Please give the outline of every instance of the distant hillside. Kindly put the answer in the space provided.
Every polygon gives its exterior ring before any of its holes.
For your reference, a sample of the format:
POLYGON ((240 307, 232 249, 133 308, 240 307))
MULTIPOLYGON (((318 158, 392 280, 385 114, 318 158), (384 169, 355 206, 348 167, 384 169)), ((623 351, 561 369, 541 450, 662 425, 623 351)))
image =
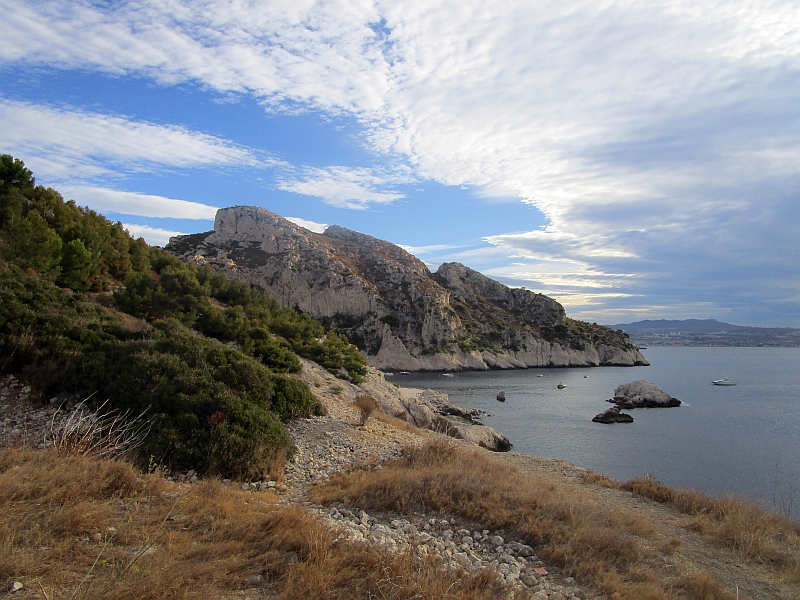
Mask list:
POLYGON ((652 345, 728 346, 772 346, 791 347, 800 346, 800 329, 788 328, 770 328, 735 325, 718 321, 714 319, 689 319, 685 320, 645 320, 632 323, 611 325, 612 328, 622 330, 629 334, 633 342, 639 346, 652 345))
POLYGON ((562 306, 551 298, 522 289, 512 289, 458 263, 445 263, 432 274, 421 261, 398 246, 336 225, 318 235, 257 206, 219 209, 212 232, 172 238, 166 249, 189 263, 212 266, 215 270, 259 288, 284 305, 311 315, 361 348, 371 366, 393 370, 441 370, 612 365, 629 366, 648 363, 623 334, 610 328, 568 319, 562 306))

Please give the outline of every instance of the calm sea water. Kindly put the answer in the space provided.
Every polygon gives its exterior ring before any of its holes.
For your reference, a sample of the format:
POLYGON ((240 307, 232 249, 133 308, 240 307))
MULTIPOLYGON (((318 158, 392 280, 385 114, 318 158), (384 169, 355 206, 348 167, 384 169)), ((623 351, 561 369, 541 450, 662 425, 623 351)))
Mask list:
POLYGON ((700 490, 717 494, 732 493, 762 500, 769 505, 796 490, 800 493, 800 348, 735 348, 651 347, 644 352, 652 366, 627 368, 604 367, 456 373, 453 378, 431 373, 386 378, 405 387, 424 387, 448 393, 453 404, 488 411, 481 421, 506 435, 514 445, 515 451, 562 460, 623 480, 648 474, 671 486, 700 490), (644 378, 684 403, 678 408, 632 410, 635 423, 608 425, 593 423, 590 419, 610 406, 605 400, 612 397, 617 385, 644 378), (739 384, 734 387, 712 386, 711 381, 728 375, 739 384), (496 401, 497 392, 505 391, 506 403, 496 401), (556 386, 561 381, 569 387, 559 391, 556 386))

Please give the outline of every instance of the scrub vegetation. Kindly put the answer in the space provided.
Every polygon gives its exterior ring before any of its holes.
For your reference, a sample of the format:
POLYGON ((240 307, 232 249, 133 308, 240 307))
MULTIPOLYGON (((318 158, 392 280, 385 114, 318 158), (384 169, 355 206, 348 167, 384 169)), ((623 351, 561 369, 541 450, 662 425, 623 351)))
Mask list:
POLYGON ((251 476, 280 451, 291 457, 291 442, 281 422, 293 417, 321 414, 322 408, 304 384, 285 375, 300 370, 299 356, 310 358, 345 380, 360 382, 367 364, 356 348, 305 315, 284 307, 250 286, 215 273, 211 268, 183 264, 179 259, 128 234, 121 225, 63 198, 54 190, 35 185, 33 174, 19 160, 4 154, 0 158, 0 368, 0 374, 16 374, 44 398, 64 394, 91 399, 111 410, 145 412, 152 424, 139 456, 145 465, 153 461, 171 468, 233 476, 251 476))

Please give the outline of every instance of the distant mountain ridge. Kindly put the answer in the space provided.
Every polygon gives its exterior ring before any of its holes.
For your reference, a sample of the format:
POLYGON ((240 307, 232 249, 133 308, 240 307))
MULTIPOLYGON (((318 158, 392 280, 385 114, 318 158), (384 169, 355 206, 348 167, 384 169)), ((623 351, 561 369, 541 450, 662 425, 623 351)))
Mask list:
POLYGON ((568 319, 562 306, 552 298, 522 289, 512 289, 458 263, 443 263, 435 274, 429 271, 423 262, 396 245, 338 226, 329 226, 323 234, 314 233, 262 208, 235 207, 218 210, 213 232, 173 237, 165 249, 186 261, 207 264, 233 278, 252 283, 276 299, 281 305, 298 308, 343 334, 363 350, 370 365, 387 370, 444 370, 611 365, 628 366, 649 364, 624 334, 605 327, 568 319))
POLYGON ((752 346, 800 346, 800 329, 790 328, 776 328, 745 326, 726 323, 710 319, 662 320, 645 320, 632 323, 611 325, 610 327, 626 331, 638 345, 708 345, 731 346, 737 345, 752 346))

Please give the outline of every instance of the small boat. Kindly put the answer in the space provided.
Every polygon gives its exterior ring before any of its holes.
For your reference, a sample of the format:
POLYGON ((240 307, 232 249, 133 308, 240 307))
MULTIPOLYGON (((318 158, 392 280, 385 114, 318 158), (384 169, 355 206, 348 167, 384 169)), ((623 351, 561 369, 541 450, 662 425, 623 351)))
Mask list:
POLYGON ((443 373, 442 376, 447 377, 453 377, 455 376, 451 373, 443 373))
POLYGON ((535 376, 539 377, 543 377, 543 374, 538 374, 535 376))
POLYGON ((557 386, 558 389, 564 389, 568 386, 562 382, 559 382, 559 383, 557 386))
POLYGON ((387 376, 394 376, 394 373, 392 372, 384 372, 384 375, 387 376))
POLYGON ((588 375, 584 375, 583 378, 588 378, 588 375))
POLYGON ((717 380, 712 381, 712 384, 718 386, 736 386, 736 382, 732 380, 728 377, 724 377, 724 378, 717 380))
POLYGON ((402 371, 398 374, 403 375, 410 375, 411 373, 407 371, 402 371))

